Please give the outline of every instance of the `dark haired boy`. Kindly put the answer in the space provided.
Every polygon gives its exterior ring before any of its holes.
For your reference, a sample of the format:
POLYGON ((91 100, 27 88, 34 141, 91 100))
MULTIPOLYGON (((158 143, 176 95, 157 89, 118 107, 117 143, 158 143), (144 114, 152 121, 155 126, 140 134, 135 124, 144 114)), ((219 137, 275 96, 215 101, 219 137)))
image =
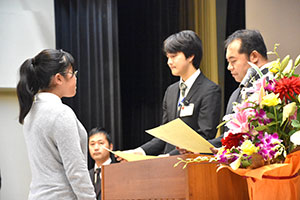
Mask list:
MULTIPOLYGON (((220 87, 210 80, 201 72, 199 68, 202 57, 202 42, 195 32, 190 30, 186 30, 169 36, 164 42, 163 49, 168 60, 167 63, 173 75, 181 77, 179 81, 169 86, 165 93, 163 101, 163 108, 162 125, 179 117, 183 121, 200 135, 208 140, 214 138, 216 134, 216 127, 219 123, 221 107, 221 92, 220 87)), ((136 149, 128 151, 135 153, 153 155, 175 155, 179 153, 176 147, 157 138, 155 138, 136 149)))

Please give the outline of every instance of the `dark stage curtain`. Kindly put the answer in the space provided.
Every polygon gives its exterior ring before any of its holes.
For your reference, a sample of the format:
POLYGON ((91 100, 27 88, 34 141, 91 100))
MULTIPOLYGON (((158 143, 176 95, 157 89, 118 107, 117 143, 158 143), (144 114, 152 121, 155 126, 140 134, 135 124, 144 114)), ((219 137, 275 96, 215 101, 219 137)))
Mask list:
MULTIPOLYGON (((226 28, 226 38, 230 35, 237 30, 241 29, 245 29, 245 0, 228 0, 227 3, 227 7, 226 28)), ((224 105, 227 105, 230 96, 234 90, 238 87, 239 83, 236 82, 232 76, 229 70, 227 70, 228 63, 225 56, 225 59, 225 88, 225 98, 224 105)), ((226 106, 224 107, 225 111, 226 111, 226 106)))
MULTIPOLYGON (((63 99, 64 102, 72 107, 80 120, 88 131, 95 126, 105 127, 111 134, 113 143, 117 149, 122 148, 122 134, 121 111, 119 62, 118 39, 117 6, 117 1, 115 0, 55 0, 55 15, 56 37, 56 48, 68 51, 74 56, 77 66, 78 71, 77 94, 74 98, 68 99, 63 99)), ((89 167, 94 162, 89 158, 89 167)))
POLYGON ((121 81, 122 108, 123 136, 124 149, 135 148, 152 138, 145 130, 161 125, 162 105, 163 96, 167 86, 179 79, 172 76, 165 57, 162 51, 163 41, 170 35, 179 31, 179 0, 118 0, 119 32, 120 67, 121 81))

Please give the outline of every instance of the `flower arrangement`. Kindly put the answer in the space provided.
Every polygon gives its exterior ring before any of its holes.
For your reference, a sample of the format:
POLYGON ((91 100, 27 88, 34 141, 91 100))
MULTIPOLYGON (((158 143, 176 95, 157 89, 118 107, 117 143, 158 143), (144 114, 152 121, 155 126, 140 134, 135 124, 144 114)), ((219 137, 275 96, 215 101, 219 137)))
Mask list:
POLYGON ((248 192, 250 200, 261 199, 300 199, 300 92, 300 79, 299 75, 295 74, 295 70, 300 64, 300 54, 295 60, 294 64, 289 55, 282 60, 280 59, 276 51, 278 44, 275 44, 273 52, 268 52, 276 55, 277 59, 269 64, 269 73, 264 75, 260 72, 258 67, 249 62, 261 77, 257 80, 251 80, 252 86, 241 90, 242 98, 241 103, 236 103, 233 108, 233 113, 225 116, 219 127, 224 125, 229 129, 224 134, 221 147, 214 151, 215 156, 199 156, 195 158, 189 158, 185 159, 179 158, 179 162, 173 166, 177 167, 180 163, 184 163, 183 169, 191 163, 199 162, 206 163, 207 161, 221 163, 217 169, 217 172, 222 169, 228 169, 238 175, 246 178, 247 182, 248 192))
POLYGON ((222 141, 222 146, 211 160, 216 161, 230 165, 232 169, 245 168, 253 169, 268 164, 284 162, 287 154, 291 152, 298 145, 300 145, 300 76, 294 73, 296 68, 300 65, 300 54, 296 59, 293 66, 293 62, 289 55, 282 60, 279 57, 276 51, 278 44, 275 44, 273 52, 268 52, 276 55, 277 59, 269 64, 269 73, 256 80, 251 81, 252 87, 244 88, 241 93, 243 98, 242 102, 234 105, 234 113, 224 116, 223 121, 219 126, 225 125, 228 129, 224 134, 222 141))

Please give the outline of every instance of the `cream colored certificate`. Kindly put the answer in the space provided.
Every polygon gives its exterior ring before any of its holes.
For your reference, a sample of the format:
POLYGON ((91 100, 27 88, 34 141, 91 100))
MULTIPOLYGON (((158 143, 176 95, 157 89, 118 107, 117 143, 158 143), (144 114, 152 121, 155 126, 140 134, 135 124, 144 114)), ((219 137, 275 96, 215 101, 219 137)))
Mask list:
POLYGON ((151 156, 136 154, 132 153, 128 153, 120 151, 113 151, 103 146, 101 147, 112 153, 128 161, 128 162, 142 160, 157 158, 157 156, 151 156))
POLYGON ((148 130, 146 130, 146 132, 162 140, 180 148, 182 148, 192 152, 199 153, 212 153, 210 149, 209 148, 214 146, 196 132, 182 121, 180 118, 178 118, 174 120, 158 127, 148 130))

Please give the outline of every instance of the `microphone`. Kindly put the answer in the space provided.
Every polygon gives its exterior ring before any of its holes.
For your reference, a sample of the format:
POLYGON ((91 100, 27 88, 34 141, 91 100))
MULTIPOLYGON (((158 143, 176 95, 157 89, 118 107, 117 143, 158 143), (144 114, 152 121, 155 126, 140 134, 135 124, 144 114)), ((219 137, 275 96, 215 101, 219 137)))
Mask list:
POLYGON ((242 86, 246 87, 248 84, 251 78, 255 76, 257 72, 256 71, 253 67, 250 67, 247 71, 247 72, 240 84, 242 86))

